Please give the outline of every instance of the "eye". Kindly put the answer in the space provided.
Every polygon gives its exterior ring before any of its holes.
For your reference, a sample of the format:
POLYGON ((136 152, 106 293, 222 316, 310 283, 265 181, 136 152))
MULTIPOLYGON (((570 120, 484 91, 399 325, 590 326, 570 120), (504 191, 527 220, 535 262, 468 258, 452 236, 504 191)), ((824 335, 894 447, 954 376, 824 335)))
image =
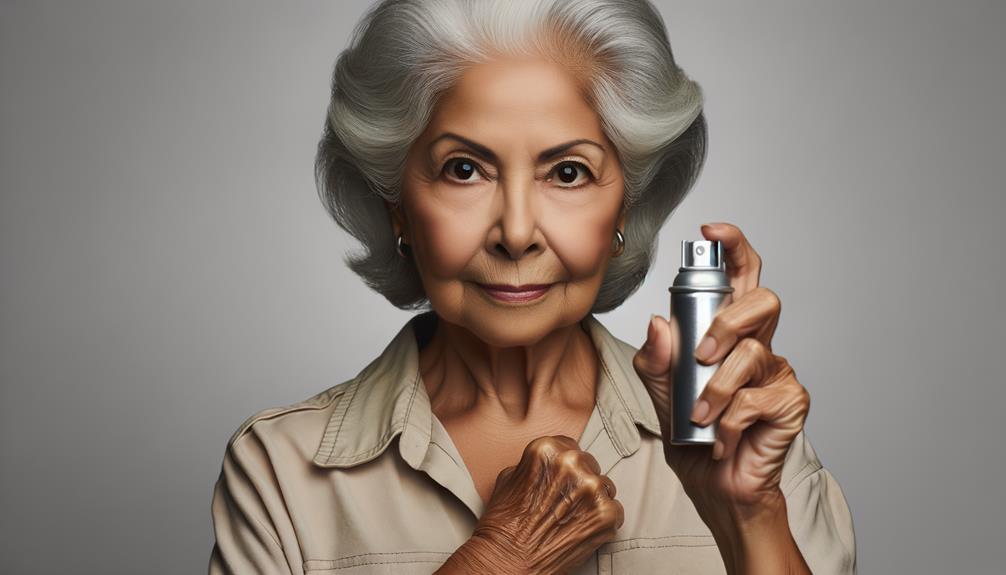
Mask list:
POLYGON ((554 167, 552 173, 564 184, 559 187, 572 188, 576 188, 580 187, 594 178, 590 171, 583 163, 574 161, 562 161, 554 167), (579 172, 583 174, 587 181, 576 185, 568 185, 578 181, 579 172))
POLYGON ((479 170, 477 165, 472 159, 465 157, 455 157, 447 160, 444 165, 441 171, 442 174, 447 174, 452 180, 464 182, 477 181, 472 177, 479 174, 479 170))

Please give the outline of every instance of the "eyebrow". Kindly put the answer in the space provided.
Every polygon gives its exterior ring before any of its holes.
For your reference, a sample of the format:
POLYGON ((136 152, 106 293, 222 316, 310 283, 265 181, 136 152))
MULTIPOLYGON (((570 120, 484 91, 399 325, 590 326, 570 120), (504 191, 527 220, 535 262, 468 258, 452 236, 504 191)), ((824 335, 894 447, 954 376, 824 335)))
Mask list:
MULTIPOLYGON (((487 147, 462 136, 449 132, 445 132, 430 142, 430 147, 442 139, 453 139, 458 141, 473 149, 480 155, 494 162, 499 162, 495 153, 487 147)), ((560 154, 570 148, 580 144, 591 144, 605 151, 604 146, 592 140, 582 138, 563 143, 549 148, 541 152, 538 157, 538 162, 543 162, 560 154)))

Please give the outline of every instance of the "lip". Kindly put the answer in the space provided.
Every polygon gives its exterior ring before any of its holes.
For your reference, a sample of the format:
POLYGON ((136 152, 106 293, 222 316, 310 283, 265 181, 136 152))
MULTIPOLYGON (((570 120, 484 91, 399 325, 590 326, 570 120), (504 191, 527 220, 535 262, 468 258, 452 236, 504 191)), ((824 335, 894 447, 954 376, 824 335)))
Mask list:
POLYGON ((516 286, 496 284, 478 284, 481 289, 495 299, 499 301, 510 303, 522 303, 537 300, 546 294, 553 284, 529 284, 520 286, 516 286))

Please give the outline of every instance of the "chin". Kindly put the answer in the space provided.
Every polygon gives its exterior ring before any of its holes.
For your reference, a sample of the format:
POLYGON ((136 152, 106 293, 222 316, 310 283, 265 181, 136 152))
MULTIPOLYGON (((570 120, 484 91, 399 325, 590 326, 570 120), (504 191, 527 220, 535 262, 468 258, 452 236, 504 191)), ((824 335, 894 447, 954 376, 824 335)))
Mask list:
POLYGON ((540 315, 530 317, 507 317, 511 315, 525 315, 504 310, 490 314, 479 314, 465 322, 465 327, 487 344, 501 348, 528 346, 535 344, 550 334, 557 327, 550 319, 540 315))

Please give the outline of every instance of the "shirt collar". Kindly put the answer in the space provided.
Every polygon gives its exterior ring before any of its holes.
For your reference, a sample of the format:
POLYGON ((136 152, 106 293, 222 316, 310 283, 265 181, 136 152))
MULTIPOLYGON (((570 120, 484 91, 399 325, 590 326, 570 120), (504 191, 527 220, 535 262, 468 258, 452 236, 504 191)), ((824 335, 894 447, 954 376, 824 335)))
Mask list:
MULTIPOLYGON (((321 467, 349 467, 375 459, 386 449, 396 435, 400 435, 399 450, 404 460, 417 470, 425 456, 430 443, 433 416, 428 395, 420 377, 417 337, 425 337, 424 328, 431 326, 434 312, 430 311, 413 317, 403 326, 382 353, 348 383, 330 418, 313 461, 321 467)), ((613 446, 623 458, 639 449, 641 438, 637 425, 660 438, 661 433, 652 401, 631 363, 637 349, 613 335, 590 313, 581 323, 591 337, 600 358, 596 405, 613 446)))

